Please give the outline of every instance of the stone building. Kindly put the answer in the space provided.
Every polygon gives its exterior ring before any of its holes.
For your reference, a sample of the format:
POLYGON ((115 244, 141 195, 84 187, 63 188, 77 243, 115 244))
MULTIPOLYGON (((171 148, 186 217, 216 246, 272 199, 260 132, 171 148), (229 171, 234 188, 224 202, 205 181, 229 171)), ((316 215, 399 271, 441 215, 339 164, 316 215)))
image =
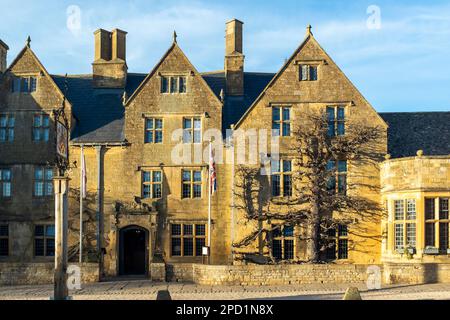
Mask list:
MULTIPOLYGON (((355 191, 369 199, 386 205, 386 215, 366 221, 356 221, 337 236, 335 263, 340 264, 379 264, 383 261, 449 262, 448 216, 450 144, 449 113, 409 114, 424 131, 409 133, 403 114, 378 114, 318 43, 308 26, 305 38, 277 74, 246 72, 243 37, 243 22, 234 19, 226 24, 224 71, 199 73, 177 43, 175 32, 171 46, 149 73, 129 73, 126 58, 126 32, 117 29, 110 31, 99 29, 94 33, 95 51, 91 75, 50 75, 31 49, 30 41, 6 69, 6 45, 0 41, 0 70, 2 74, 0 89, 0 259, 2 264, 52 262, 54 253, 54 206, 52 184, 53 171, 51 165, 55 160, 53 109, 64 107, 70 124, 70 190, 69 199, 70 257, 77 261, 79 239, 81 150, 83 150, 86 165, 87 195, 83 202, 83 261, 99 263, 101 275, 107 277, 129 274, 144 274, 156 278, 157 267, 164 263, 165 272, 191 264, 204 264, 203 248, 211 241, 209 264, 218 265, 237 264, 231 245, 257 226, 242 221, 242 214, 234 205, 233 188, 236 184, 234 166, 229 160, 238 157, 231 140, 214 152, 227 156, 227 161, 216 163, 217 191, 211 198, 211 228, 208 227, 208 150, 209 140, 222 140, 232 130, 271 130, 276 122, 281 124, 280 153, 282 161, 289 161, 290 127, 307 110, 326 112, 332 110, 337 124, 352 120, 364 121, 383 129, 384 135, 374 149, 381 154, 391 154, 391 158, 377 166, 357 167, 350 162, 345 165, 347 179, 361 179, 369 188, 355 191), (429 117, 441 127, 439 139, 432 138, 433 125, 429 125, 429 117), (406 201, 402 204, 408 219, 394 220, 400 207, 399 200, 406 201), (433 199, 434 219, 427 215, 431 205, 433 199), (189 156, 181 161, 177 155, 181 151, 189 156), (411 158, 420 148, 425 154, 411 158), (413 216, 411 199, 416 199, 413 216), (408 256, 410 246, 415 247, 408 256)), ((302 261, 304 246, 298 230, 287 230, 275 239, 280 260, 302 261)))

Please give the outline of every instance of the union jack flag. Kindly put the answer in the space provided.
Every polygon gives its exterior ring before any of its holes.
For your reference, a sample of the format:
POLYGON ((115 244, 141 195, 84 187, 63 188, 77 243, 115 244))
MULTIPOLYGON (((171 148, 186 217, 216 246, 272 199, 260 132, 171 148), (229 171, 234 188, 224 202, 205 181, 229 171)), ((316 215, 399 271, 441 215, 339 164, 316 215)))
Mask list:
POLYGON ((210 158, 209 165, 210 185, 210 193, 213 194, 217 191, 217 179, 216 172, 214 156, 215 157, 214 151, 211 147, 210 149, 210 158))

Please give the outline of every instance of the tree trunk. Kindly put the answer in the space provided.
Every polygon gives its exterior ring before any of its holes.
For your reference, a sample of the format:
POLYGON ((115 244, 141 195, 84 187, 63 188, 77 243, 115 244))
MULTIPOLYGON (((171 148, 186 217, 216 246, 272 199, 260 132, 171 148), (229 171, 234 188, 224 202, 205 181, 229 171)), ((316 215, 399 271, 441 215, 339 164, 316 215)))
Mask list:
POLYGON ((318 188, 315 183, 312 190, 313 197, 311 203, 311 215, 308 220, 308 237, 307 252, 308 260, 312 263, 318 263, 320 259, 320 249, 319 245, 320 235, 320 200, 318 194, 318 188))

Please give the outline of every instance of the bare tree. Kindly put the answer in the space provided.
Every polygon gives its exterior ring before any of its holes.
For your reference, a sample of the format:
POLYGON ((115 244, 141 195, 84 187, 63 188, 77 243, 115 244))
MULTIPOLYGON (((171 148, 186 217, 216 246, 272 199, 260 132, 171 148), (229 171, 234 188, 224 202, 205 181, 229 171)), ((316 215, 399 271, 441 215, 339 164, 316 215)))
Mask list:
POLYGON ((377 221, 382 213, 379 203, 364 195, 363 192, 378 191, 378 183, 377 176, 370 177, 370 173, 378 172, 377 166, 383 155, 386 138, 384 128, 359 121, 351 120, 346 121, 345 135, 330 134, 327 116, 310 112, 303 114, 298 124, 293 130, 288 157, 292 160, 294 168, 292 175, 292 191, 288 196, 271 198, 270 183, 268 176, 261 176, 259 168, 244 166, 237 167, 236 174, 237 182, 235 186, 236 208, 243 212, 247 221, 257 220, 259 228, 234 244, 235 249, 243 248, 250 245, 254 240, 259 239, 259 255, 262 251, 261 246, 270 247, 272 227, 267 227, 271 221, 277 221, 284 225, 302 228, 305 232, 301 239, 306 241, 306 262, 315 263, 321 261, 321 253, 331 246, 332 237, 329 232, 341 224, 348 224, 353 221, 377 221), (343 175, 339 175, 338 166, 342 167, 343 175), (347 177, 347 163, 351 169, 347 177))

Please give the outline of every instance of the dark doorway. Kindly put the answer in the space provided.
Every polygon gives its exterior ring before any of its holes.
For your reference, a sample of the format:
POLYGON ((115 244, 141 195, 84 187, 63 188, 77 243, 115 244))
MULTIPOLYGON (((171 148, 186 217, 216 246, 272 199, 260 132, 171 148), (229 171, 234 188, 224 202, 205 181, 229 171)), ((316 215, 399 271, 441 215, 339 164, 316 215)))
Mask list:
POLYGON ((132 226, 122 229, 120 232, 120 267, 119 273, 122 275, 145 275, 147 272, 147 260, 148 255, 147 251, 148 235, 148 231, 142 227, 132 226))

